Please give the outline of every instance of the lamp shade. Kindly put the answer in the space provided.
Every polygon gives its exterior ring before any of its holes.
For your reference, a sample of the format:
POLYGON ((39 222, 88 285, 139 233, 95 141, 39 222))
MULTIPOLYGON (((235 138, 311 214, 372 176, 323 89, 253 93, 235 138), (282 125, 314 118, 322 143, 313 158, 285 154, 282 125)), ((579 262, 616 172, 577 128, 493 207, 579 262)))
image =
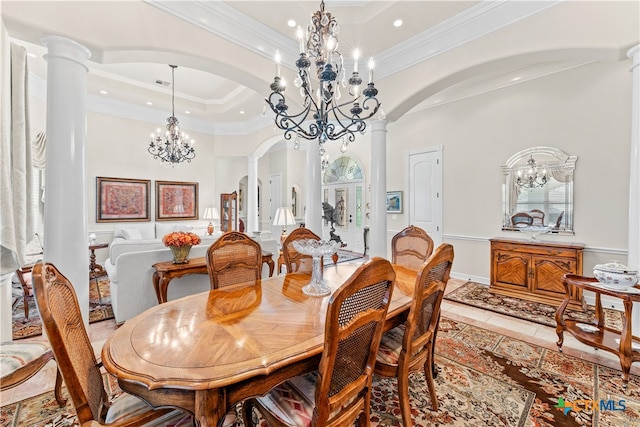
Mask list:
POLYGON ((215 220, 220 218, 217 208, 213 207, 208 207, 204 209, 203 219, 210 220, 215 220))
POLYGON ((286 207, 278 207, 275 213, 273 225, 287 227, 285 226, 297 224, 290 208, 286 207))

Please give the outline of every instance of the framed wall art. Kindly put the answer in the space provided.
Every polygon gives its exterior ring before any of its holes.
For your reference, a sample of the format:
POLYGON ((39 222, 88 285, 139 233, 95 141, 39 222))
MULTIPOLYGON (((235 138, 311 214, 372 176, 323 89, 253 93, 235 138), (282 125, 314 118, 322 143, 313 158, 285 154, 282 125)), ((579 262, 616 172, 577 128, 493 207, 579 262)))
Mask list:
POLYGON ((156 220, 160 221, 165 220, 194 219, 198 219, 198 182, 192 182, 156 181, 156 220))
POLYGON ((402 213, 403 207, 402 191, 390 191, 386 193, 386 213, 402 213))
POLYGON ((142 221, 150 221, 150 180, 116 178, 96 177, 96 222, 142 221))

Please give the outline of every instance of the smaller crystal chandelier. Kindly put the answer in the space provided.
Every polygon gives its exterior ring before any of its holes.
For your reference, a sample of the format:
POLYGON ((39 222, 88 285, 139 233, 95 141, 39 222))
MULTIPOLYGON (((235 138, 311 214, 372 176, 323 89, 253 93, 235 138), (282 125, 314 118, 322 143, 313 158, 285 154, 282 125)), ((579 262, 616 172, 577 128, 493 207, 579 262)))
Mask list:
POLYGON ((532 156, 527 162, 528 166, 524 168, 517 171, 517 175, 516 180, 517 185, 523 188, 534 188, 541 187, 546 184, 548 180, 547 171, 543 168, 540 173, 535 161, 532 156))
POLYGON ((148 149, 149 153, 153 155, 154 159, 159 159, 163 162, 178 164, 184 162, 190 162, 195 157, 194 140, 190 140, 187 134, 183 133, 180 129, 178 120, 175 116, 175 80, 174 76, 176 65, 169 65, 172 70, 172 115, 167 119, 166 130, 162 136, 160 127, 157 129, 156 134, 152 133, 150 143, 148 149))
POLYGON ((364 83, 358 72, 359 51, 354 52, 353 70, 351 76, 347 78, 342 55, 338 49, 338 34, 340 30, 337 20, 330 13, 325 11, 325 3, 321 1, 319 10, 314 13, 306 30, 298 27, 299 56, 295 63, 297 74, 293 83, 298 90, 302 99, 302 111, 289 113, 284 94, 285 83, 281 76, 280 52, 276 52, 276 76, 270 86, 272 92, 266 100, 267 104, 275 114, 275 125, 284 132, 284 138, 289 140, 295 135, 294 146, 296 150, 300 145, 299 138, 318 141, 320 145, 320 155, 324 157, 325 151, 323 144, 329 140, 343 140, 343 147, 355 140, 355 132, 365 133, 366 125, 365 121, 374 116, 380 107, 380 103, 376 97, 378 93, 373 81, 373 59, 369 59, 368 83, 364 83), (341 86, 345 93, 341 94, 341 86))

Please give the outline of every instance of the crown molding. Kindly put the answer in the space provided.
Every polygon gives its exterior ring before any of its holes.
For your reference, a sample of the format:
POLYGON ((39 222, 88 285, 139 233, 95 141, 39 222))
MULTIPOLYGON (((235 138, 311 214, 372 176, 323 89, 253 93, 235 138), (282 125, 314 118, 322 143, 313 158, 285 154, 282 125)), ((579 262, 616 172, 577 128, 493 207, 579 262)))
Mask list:
POLYGON ((516 1, 481 2, 424 31, 389 49, 376 55, 376 74, 379 79, 392 75, 498 30, 559 4, 565 0, 524 2, 516 1))
POLYGON ((274 51, 279 50, 285 55, 294 57, 298 54, 296 41, 273 30, 259 21, 241 13, 234 8, 221 1, 205 1, 201 0, 188 2, 178 1, 144 0, 144 2, 217 36, 265 58, 272 59, 274 51))
MULTIPOLYGON (((376 54, 376 75, 379 80, 434 57, 559 4, 565 0, 551 0, 549 1, 489 1, 481 2, 383 52, 376 54)), ((265 58, 271 59, 276 49, 281 51, 284 57, 296 57, 298 54, 296 42, 256 20, 245 15, 223 2, 212 2, 198 1, 186 2, 150 0, 142 0, 147 3, 183 20, 225 39, 265 58)), ((291 64, 283 63, 283 66, 293 68, 291 64)))

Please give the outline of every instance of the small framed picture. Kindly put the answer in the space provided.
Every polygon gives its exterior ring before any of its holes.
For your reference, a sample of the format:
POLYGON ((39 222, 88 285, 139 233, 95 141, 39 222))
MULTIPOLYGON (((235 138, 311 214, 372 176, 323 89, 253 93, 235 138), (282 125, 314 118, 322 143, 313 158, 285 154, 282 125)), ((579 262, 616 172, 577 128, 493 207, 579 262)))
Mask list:
POLYGON ((156 181, 156 220, 198 219, 198 182, 193 182, 156 181))
POLYGON ((386 213, 402 213, 403 209, 402 191, 390 191, 386 193, 386 213))
POLYGON ((97 201, 96 206, 96 222, 142 221, 150 221, 150 180, 131 179, 119 178, 96 177, 96 196, 97 201))

